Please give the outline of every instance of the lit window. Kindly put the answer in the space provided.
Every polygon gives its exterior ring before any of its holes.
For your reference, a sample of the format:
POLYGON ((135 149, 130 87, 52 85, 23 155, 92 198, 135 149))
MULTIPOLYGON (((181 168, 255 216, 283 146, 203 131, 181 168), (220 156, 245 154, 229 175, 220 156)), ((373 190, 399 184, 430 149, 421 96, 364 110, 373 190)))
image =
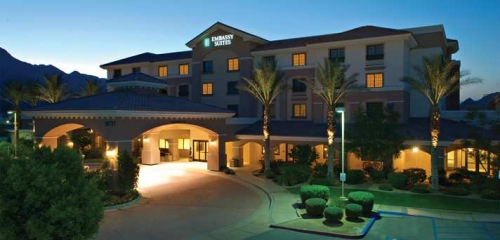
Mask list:
POLYGON ((369 88, 378 88, 383 87, 383 73, 369 73, 371 74, 366 74, 366 87, 369 88))
POLYGON ((209 96, 213 95, 213 88, 212 83, 203 83, 202 86, 202 95, 206 95, 205 96, 209 95, 209 96))
POLYGON ((133 68, 132 69, 132 73, 137 73, 141 72, 141 68, 139 67, 135 67, 133 68))
POLYGON ((239 94, 238 87, 237 89, 238 82, 236 81, 230 81, 232 82, 227 82, 227 95, 235 95, 239 94))
POLYGON ((292 65, 295 66, 305 66, 306 64, 306 53, 299 53, 297 54, 292 54, 292 65))
POLYGON ((179 75, 188 75, 189 73, 189 65, 187 64, 180 64, 179 67, 179 75))
POLYGON ((190 148, 190 139, 178 139, 178 149, 180 149, 189 150, 190 148))
POLYGON ((239 71, 239 59, 237 58, 232 58, 228 59, 228 65, 227 67, 228 71, 239 71))
POLYGON ((203 73, 213 73, 213 65, 212 61, 203 61, 203 67, 202 69, 203 73))
POLYGON ((169 143, 167 139, 159 139, 159 148, 162 149, 169 149, 169 143))
POLYGON ((293 104, 293 117, 296 118, 306 118, 306 105, 305 103, 301 103, 299 104, 293 104))
POLYGON ((329 58, 333 61, 344 62, 345 58, 345 52, 344 48, 338 48, 336 49, 330 49, 329 52, 329 58))
POLYGON ((375 60, 384 59, 384 49, 382 44, 378 45, 368 45, 366 48, 366 60, 375 60))
POLYGON ((168 67, 166 66, 159 66, 158 69, 158 76, 161 77, 166 77, 168 74, 168 67))

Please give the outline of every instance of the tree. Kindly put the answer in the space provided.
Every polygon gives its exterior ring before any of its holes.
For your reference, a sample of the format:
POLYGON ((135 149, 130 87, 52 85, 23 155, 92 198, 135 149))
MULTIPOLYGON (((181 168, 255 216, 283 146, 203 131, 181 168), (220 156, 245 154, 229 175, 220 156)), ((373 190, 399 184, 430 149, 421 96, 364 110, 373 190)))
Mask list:
POLYGON ((8 159, 0 161, 0 212, 0 239, 89 239, 97 232, 100 222, 103 217, 103 205, 101 201, 102 193, 98 189, 94 179, 86 180, 80 154, 61 145, 52 152, 49 148, 41 148, 16 160, 8 159))
POLYGON ((82 97, 94 95, 99 93, 102 86, 100 81, 96 79, 92 80, 93 79, 86 79, 84 87, 83 86, 80 90, 79 96, 82 97))
POLYGON ((346 135, 348 141, 347 148, 359 158, 363 160, 379 161, 384 163, 383 166, 385 172, 392 170, 392 159, 400 156, 400 152, 404 147, 404 137, 400 132, 402 126, 399 122, 399 113, 388 107, 384 108, 376 108, 367 112, 360 108, 355 116, 355 120, 349 128, 346 135))
POLYGON ((342 99, 349 89, 355 87, 356 78, 358 74, 357 73, 353 74, 346 78, 345 76, 348 66, 343 66, 340 62, 325 58, 324 63, 324 67, 318 64, 317 73, 318 85, 313 79, 304 81, 313 91, 316 94, 323 100, 327 107, 327 132, 328 154, 328 161, 327 159, 328 166, 327 177, 329 180, 333 180, 334 174, 334 154, 335 132, 335 127, 336 123, 335 116, 335 107, 341 98, 342 99))
POLYGON ((254 96, 263 106, 263 123, 264 149, 264 158, 265 162, 264 167, 267 176, 271 173, 270 163, 271 159, 270 146, 269 113, 269 107, 282 91, 287 89, 289 87, 282 81, 276 62, 261 61, 260 68, 254 69, 254 79, 244 78, 243 79, 247 84, 239 84, 237 88, 248 92, 254 96))
POLYGON ((20 115, 21 111, 19 106, 24 99, 24 86, 22 81, 18 80, 7 80, 4 84, 1 95, 2 100, 6 101, 12 105, 14 109, 14 141, 13 141, 16 146, 19 141, 20 115))
POLYGON ((40 86, 36 81, 32 80, 29 81, 25 83, 24 100, 26 102, 31 106, 33 107, 37 106, 37 105, 40 100, 40 94, 41 96, 40 90, 40 86))
POLYGON ((66 90, 66 85, 61 75, 54 74, 50 75, 44 75, 45 85, 40 88, 40 99, 50 103, 53 103, 61 101, 66 99, 71 96, 70 95, 66 90))
POLYGON ((460 81, 460 78, 469 74, 466 72, 455 71, 455 64, 451 61, 447 60, 441 55, 436 55, 431 58, 425 57, 423 60, 425 69, 423 69, 418 66, 413 67, 418 75, 418 79, 410 77, 403 78, 402 81, 409 84, 413 88, 425 96, 430 103, 430 123, 431 165, 431 188, 435 191, 439 189, 438 177, 438 155, 437 148, 439 139, 441 112, 439 106, 439 104, 444 97, 456 91, 462 86, 480 82, 483 80, 476 78, 468 78, 460 81))
POLYGON ((121 151, 118 157, 118 178, 120 190, 123 194, 134 190, 137 186, 138 179, 139 173, 139 166, 137 160, 132 157, 127 151, 121 151))
POLYGON ((307 145, 300 145, 294 146, 289 154, 290 157, 292 157, 294 162, 303 165, 311 166, 316 161, 319 156, 314 147, 310 147, 312 146, 305 144, 307 145))

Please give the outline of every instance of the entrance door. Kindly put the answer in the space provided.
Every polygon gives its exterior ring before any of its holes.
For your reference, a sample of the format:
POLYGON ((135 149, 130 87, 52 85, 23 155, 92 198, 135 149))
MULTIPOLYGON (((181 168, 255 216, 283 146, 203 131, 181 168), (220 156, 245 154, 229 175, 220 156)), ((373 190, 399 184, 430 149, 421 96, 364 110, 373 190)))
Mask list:
POLYGON ((208 145, 208 141, 204 140, 193 140, 193 144, 194 148, 193 153, 193 160, 196 161, 207 161, 208 145))

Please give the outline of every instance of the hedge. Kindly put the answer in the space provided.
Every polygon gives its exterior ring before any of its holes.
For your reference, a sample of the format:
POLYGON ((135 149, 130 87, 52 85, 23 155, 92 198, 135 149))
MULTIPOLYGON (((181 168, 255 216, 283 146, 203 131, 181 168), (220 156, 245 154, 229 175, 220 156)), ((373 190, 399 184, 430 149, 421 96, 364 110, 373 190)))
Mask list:
POLYGON ((300 187, 300 195, 302 203, 305 204, 306 200, 310 199, 311 198, 321 198, 328 202, 330 194, 330 190, 328 187, 320 185, 305 185, 300 187))
POLYGON ((359 218, 362 214, 362 206, 358 204, 352 203, 345 205, 345 210, 346 218, 349 219, 354 219, 359 218))
POLYGON ((279 171, 281 175, 281 184, 289 186, 292 186, 301 183, 303 183, 309 180, 311 173, 311 169, 310 167, 306 165, 294 164, 284 164, 279 167, 279 171))
POLYGON ((470 191, 463 187, 447 187, 443 193, 447 195, 461 196, 465 196, 470 194, 470 191))
POLYGON ((327 207, 324 212, 324 215, 328 223, 329 222, 335 222, 340 221, 343 217, 343 209, 338 207, 327 207))
POLYGON ((405 188, 407 185, 408 177, 406 174, 402 173, 393 172, 388 174, 388 180, 394 188, 401 189, 405 188))
POLYGON ((359 170, 355 169, 353 170, 348 170, 346 173, 346 183, 351 184, 358 184, 364 182, 365 178, 365 174, 363 170, 359 170))
POLYGON ((324 199, 320 198, 310 198, 305 201, 306 211, 308 215, 313 216, 322 216, 324 211, 326 207, 326 202, 324 199))
POLYGON ((348 199, 349 203, 359 204, 362 208, 362 212, 365 216, 366 215, 370 214, 373 208, 374 204, 374 196, 372 193, 363 191, 353 191, 355 192, 350 192, 348 195, 348 199))

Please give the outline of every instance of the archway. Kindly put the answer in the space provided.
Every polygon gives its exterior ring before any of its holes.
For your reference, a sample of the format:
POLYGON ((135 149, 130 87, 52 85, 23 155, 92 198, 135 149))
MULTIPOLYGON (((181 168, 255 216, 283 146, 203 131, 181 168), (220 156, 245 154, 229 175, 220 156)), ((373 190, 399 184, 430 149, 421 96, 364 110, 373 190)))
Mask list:
POLYGON ((418 147, 412 147, 401 151, 400 158, 394 159, 393 166, 395 170, 401 171, 405 169, 412 168, 420 168, 425 170, 429 176, 431 172, 431 158, 430 154, 423 150, 418 147))

